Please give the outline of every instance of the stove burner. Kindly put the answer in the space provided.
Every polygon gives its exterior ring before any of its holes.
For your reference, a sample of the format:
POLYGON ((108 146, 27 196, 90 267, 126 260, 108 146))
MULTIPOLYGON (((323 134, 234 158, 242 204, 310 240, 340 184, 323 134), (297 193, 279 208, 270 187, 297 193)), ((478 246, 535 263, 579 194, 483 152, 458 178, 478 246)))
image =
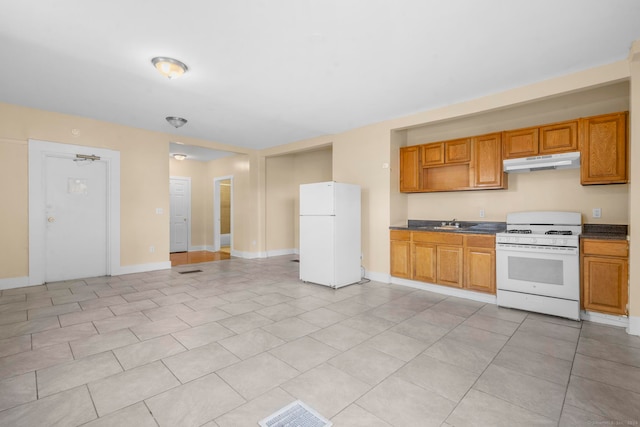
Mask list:
POLYGON ((532 232, 532 230, 528 229, 511 229, 513 230, 508 230, 505 232, 512 234, 531 234, 532 232))
POLYGON ((572 232, 570 231, 558 230, 550 230, 544 233, 547 235, 572 235, 572 232))

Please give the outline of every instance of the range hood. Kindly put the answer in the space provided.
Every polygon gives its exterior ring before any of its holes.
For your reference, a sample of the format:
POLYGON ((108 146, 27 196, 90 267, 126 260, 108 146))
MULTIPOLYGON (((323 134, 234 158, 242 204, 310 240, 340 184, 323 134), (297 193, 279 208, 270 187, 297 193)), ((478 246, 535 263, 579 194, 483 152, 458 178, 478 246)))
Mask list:
POLYGON ((503 163, 503 171, 509 173, 521 173, 539 170, 562 169, 580 168, 580 152, 571 152, 569 153, 565 153, 530 157, 504 160, 503 163))

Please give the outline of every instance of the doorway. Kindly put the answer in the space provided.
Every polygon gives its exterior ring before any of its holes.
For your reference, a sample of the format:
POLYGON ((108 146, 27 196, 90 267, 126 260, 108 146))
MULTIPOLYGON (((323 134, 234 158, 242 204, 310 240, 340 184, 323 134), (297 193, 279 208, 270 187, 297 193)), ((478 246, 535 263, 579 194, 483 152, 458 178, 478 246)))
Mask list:
POLYGON ((221 251, 231 254, 233 250, 233 176, 222 176, 214 179, 214 252, 221 251))
POLYGON ((29 140, 29 284, 33 285, 56 281, 117 274, 120 260, 120 180, 119 151, 33 140, 29 140))
POLYGON ((187 252, 191 246, 190 242, 191 216, 191 177, 170 177, 170 253, 181 252, 187 252))

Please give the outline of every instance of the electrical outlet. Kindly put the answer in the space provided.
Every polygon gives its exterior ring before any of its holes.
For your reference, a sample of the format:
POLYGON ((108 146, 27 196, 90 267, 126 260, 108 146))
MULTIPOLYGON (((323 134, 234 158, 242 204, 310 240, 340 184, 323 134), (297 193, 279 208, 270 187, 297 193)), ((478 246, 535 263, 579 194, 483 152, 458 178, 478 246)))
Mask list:
POLYGON ((482 218, 486 217, 485 216, 485 211, 482 207, 482 209, 480 209, 479 213, 479 217, 482 218))
POLYGON ((149 247, 149 251, 150 253, 154 253, 155 252, 155 248, 153 245, 149 247))
POLYGON ((592 215, 593 218, 601 218, 602 212, 601 208, 593 208, 592 215))

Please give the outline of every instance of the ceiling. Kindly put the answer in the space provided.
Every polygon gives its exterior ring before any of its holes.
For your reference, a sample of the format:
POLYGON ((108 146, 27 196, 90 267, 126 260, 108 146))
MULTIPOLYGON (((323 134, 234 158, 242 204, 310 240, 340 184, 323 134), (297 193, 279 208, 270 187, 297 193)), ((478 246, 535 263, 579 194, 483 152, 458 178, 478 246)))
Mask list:
POLYGON ((626 58, 633 40, 640 39, 640 1, 636 0, 436 0, 181 0, 59 0, 24 0, 3 2, 0 18, 0 56, 4 62, 0 102, 77 115, 176 135, 172 141, 188 136, 245 148, 260 149, 345 130, 478 97, 626 58), (169 80, 157 73, 149 61, 156 56, 170 56, 185 62, 190 70, 181 79, 169 80), (176 130, 165 121, 165 116, 181 116, 190 122, 176 130))

